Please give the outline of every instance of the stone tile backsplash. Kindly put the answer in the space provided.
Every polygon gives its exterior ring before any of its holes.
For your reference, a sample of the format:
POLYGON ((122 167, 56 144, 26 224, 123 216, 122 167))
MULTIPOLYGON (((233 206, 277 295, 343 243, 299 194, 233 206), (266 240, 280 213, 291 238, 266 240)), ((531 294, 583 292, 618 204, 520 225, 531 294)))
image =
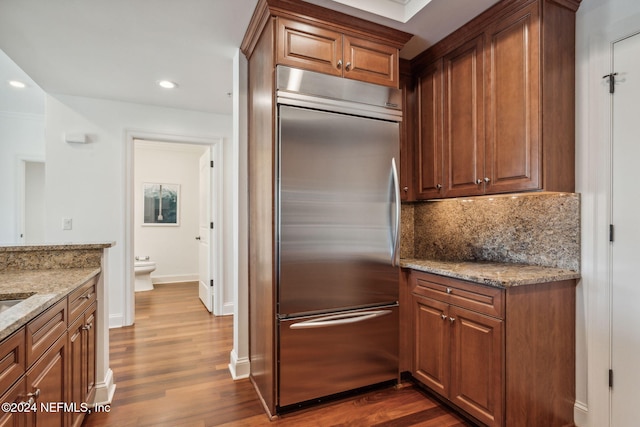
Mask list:
POLYGON ((452 199, 411 204, 403 204, 401 257, 450 261, 484 261, 528 264, 580 271, 580 195, 572 193, 553 193, 541 192, 452 199))

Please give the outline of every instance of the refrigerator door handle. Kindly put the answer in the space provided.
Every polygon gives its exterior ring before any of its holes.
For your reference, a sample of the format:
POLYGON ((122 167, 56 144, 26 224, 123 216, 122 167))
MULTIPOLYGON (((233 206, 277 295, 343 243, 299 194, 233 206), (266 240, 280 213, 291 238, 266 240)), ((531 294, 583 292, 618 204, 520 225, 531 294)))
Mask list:
POLYGON ((393 237, 391 259, 392 266, 395 267, 399 265, 398 254, 400 231, 400 218, 401 214, 400 189, 398 175, 395 158, 392 158, 391 165, 393 181, 393 188, 395 208, 395 220, 393 226, 393 237))
POLYGON ((392 310, 379 310, 375 311, 371 311, 355 313, 347 313, 328 316, 316 319, 309 320, 291 324, 289 329, 306 329, 327 327, 355 323, 391 314, 392 310))

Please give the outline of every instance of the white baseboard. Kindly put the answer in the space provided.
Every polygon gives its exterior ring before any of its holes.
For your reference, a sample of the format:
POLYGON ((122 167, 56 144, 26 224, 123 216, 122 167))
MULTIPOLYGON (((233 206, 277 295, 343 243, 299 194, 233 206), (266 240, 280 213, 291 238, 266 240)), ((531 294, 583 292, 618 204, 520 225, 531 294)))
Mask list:
POLYGON ((222 315, 226 316, 227 315, 233 315, 234 313, 234 306, 233 302, 228 302, 223 304, 223 311, 222 315))
POLYGON ((125 326, 124 323, 124 318, 123 314, 119 313, 120 314, 113 314, 109 315, 109 328, 119 328, 125 326))
POLYGON ((578 427, 583 427, 588 425, 588 408, 586 404, 582 402, 576 401, 574 407, 574 424, 578 427))
POLYGON ((172 275, 152 276, 151 278, 153 284, 162 284, 182 282, 188 282, 199 281, 199 278, 198 274, 184 274, 182 275, 172 275))
POLYGON ((105 405, 111 403, 115 392, 116 386, 113 381, 113 373, 111 369, 108 369, 104 378, 103 381, 96 381, 95 392, 96 390, 93 405, 105 405))
POLYGON ((238 358, 234 349, 230 353, 230 357, 229 370, 233 379, 236 380, 248 378, 250 373, 250 364, 248 358, 238 358))

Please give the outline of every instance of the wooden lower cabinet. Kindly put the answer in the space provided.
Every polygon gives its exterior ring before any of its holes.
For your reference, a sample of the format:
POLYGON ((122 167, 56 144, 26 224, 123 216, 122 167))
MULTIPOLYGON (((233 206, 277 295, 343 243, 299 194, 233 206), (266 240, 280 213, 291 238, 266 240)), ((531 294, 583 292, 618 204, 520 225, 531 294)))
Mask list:
POLYGON ((414 294, 415 332, 415 353, 414 376, 420 381, 480 421, 488 425, 501 425, 502 420, 503 338, 503 320, 483 315, 460 307, 450 305, 444 302, 414 294))
POLYGON ((69 400, 78 410, 70 412, 71 421, 69 425, 76 427, 81 425, 86 412, 82 411, 82 405, 93 400, 93 396, 95 392, 95 344, 96 346, 95 323, 96 304, 95 302, 69 327, 69 374, 70 378, 68 386, 69 390, 69 400))
POLYGON ((93 278, 29 322, 23 327, 0 343, 0 403, 15 403, 10 411, 0 411, 0 426, 74 427, 81 426, 90 402, 94 400, 96 377, 96 318, 97 306, 95 289, 97 280, 93 278))
MULTIPOLYGON (((27 402, 26 395, 26 380, 23 378, 5 392, 0 399, 1 403, 9 403, 17 405, 27 402)), ((7 411, 3 410, 0 413, 0 427, 22 427, 26 425, 26 412, 14 410, 7 411)))
POLYGON ((32 367, 26 374, 27 390, 28 395, 32 394, 35 399, 37 410, 27 412, 27 426, 48 427, 58 427, 67 425, 66 421, 68 412, 57 404, 67 402, 68 366, 66 341, 67 337, 65 332, 32 367))
POLYGON ((482 424, 489 426, 573 426, 573 408, 575 401, 575 280, 526 285, 502 289, 411 270, 409 281, 412 305, 413 353, 412 374, 415 379, 482 424))

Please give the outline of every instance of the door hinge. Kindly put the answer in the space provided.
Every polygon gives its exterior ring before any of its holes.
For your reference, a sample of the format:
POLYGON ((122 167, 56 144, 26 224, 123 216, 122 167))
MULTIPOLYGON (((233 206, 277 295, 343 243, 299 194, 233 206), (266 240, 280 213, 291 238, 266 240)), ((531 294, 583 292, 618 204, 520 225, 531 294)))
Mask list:
POLYGON ((210 229, 214 229, 214 223, 212 222, 210 222, 210 229))
POLYGON ((212 278, 210 281, 210 286, 213 287, 214 285, 214 281, 212 278))
POLYGON ((213 168, 214 168, 214 162, 212 159, 210 162, 210 167, 213 168))
POLYGON ((609 373, 609 387, 612 388, 613 386, 613 371, 614 370, 610 369, 608 375, 609 373))
POLYGON ((609 226, 609 241, 612 242, 614 241, 614 226, 615 225, 611 224, 609 226))
POLYGON ((609 93, 612 94, 615 92, 615 82, 616 84, 615 76, 619 74, 617 73, 613 73, 603 76, 603 78, 608 78, 609 80, 609 93))

